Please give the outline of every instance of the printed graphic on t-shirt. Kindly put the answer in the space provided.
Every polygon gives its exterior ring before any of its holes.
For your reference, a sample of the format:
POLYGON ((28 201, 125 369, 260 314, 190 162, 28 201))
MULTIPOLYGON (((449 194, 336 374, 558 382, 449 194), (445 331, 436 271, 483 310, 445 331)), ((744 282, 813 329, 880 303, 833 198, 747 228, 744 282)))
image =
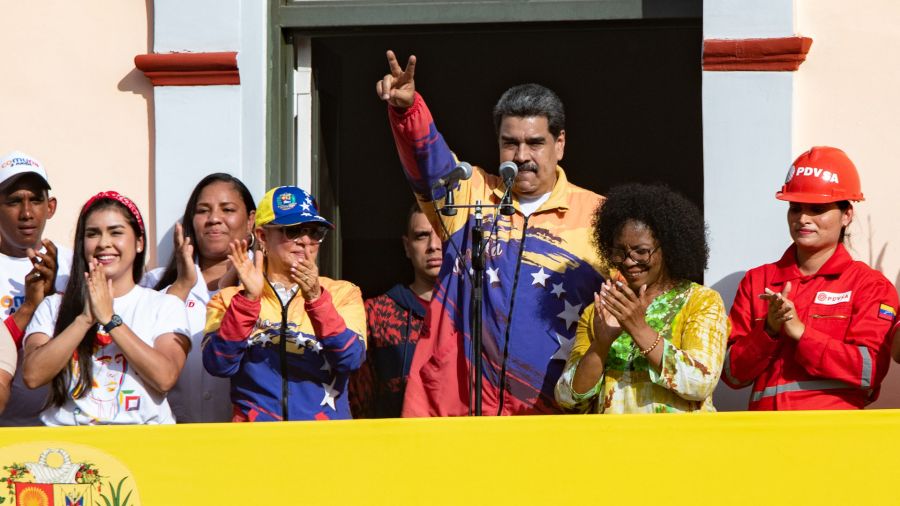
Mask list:
MULTIPOLYGON (((25 301, 25 285, 24 281, 27 274, 32 271, 33 266, 30 260, 26 258, 11 257, 7 255, 0 255, 0 298, 0 312, 4 318, 14 313, 25 301)), ((59 246, 57 256, 57 264, 56 291, 63 291, 67 283, 71 266, 71 260, 72 252, 66 248, 59 246)))
POLYGON ((25 297, 25 292, 24 281, 11 278, 4 283, 6 290, 0 297, 0 306, 5 317, 11 315, 24 303, 25 297))
MULTIPOLYGON (((115 420, 121 411, 139 411, 140 407, 141 396, 131 387, 127 384, 129 366, 126 356, 114 345, 105 344, 101 343, 95 348, 92 373, 93 379, 89 391, 83 399, 82 412, 92 417, 94 422, 106 422, 115 420)), ((74 380, 72 384, 76 384, 79 376, 77 362, 73 361, 73 372, 74 380)), ((108 336, 98 335, 101 341, 108 336)), ((74 391, 70 393, 74 397, 78 394, 74 391)))

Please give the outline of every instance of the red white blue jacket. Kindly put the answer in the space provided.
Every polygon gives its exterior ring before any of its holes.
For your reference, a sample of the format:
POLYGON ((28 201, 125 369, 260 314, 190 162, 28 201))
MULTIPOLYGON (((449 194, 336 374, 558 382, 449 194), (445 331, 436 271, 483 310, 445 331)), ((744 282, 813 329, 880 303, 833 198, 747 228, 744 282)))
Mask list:
MULTIPOLYGON (((493 237, 486 246, 483 309, 483 414, 496 414, 500 405, 499 385, 506 355, 505 386, 502 414, 534 414, 562 412, 554 400, 554 388, 568 357, 580 313, 592 300, 602 281, 602 263, 591 241, 592 218, 602 198, 598 195, 569 183, 563 170, 557 166, 557 181, 548 200, 526 219, 514 198, 516 213, 509 217, 496 215, 494 209, 484 209, 484 235, 493 237)), ((413 360, 403 406, 403 416, 456 416, 469 414, 472 393, 471 356, 471 256, 474 213, 461 210, 453 217, 438 217, 430 200, 430 186, 455 168, 455 158, 435 126, 424 100, 417 94, 413 105, 404 111, 389 107, 389 115, 399 155, 407 177, 431 223, 444 240, 444 260, 413 360)), ((498 205, 504 189, 499 178, 476 167, 471 179, 461 182, 455 194, 457 204, 474 204, 477 199, 486 205, 498 205)))
POLYGON ((323 293, 314 302, 306 302, 299 293, 285 306, 267 282, 259 301, 250 301, 242 295, 242 287, 229 287, 216 294, 208 304, 206 333, 203 348, 203 366, 211 375, 231 378, 231 399, 235 409, 235 421, 257 421, 351 419, 348 400, 345 391, 350 372, 360 367, 365 355, 365 315, 360 289, 348 282, 319 277, 323 293))
POLYGON ((749 407, 753 410, 842 409, 862 408, 877 397, 881 383, 889 367, 891 342, 889 335, 898 305, 898 297, 894 286, 879 272, 859 261, 854 261, 841 244, 832 256, 814 275, 803 275, 796 266, 795 246, 790 247, 778 262, 761 266, 748 271, 739 286, 731 312, 732 330, 722 378, 730 386, 738 388, 753 384, 749 407), (771 337, 765 330, 767 303, 758 297, 767 288, 780 293, 788 281, 793 286, 788 298, 794 302, 798 316, 805 326, 805 332, 797 342, 786 336, 771 337))
POLYGON ((422 300, 407 285, 397 284, 385 293, 365 300, 367 323, 367 356, 363 366, 351 375, 349 387, 350 403, 354 418, 387 418, 400 416, 411 363, 424 321, 427 301, 422 300))

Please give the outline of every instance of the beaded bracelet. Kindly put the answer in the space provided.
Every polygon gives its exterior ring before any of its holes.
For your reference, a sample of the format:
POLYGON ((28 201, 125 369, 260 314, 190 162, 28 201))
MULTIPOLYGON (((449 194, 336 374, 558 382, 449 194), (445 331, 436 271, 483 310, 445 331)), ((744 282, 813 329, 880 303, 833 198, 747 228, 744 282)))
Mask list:
POLYGON ((646 357, 646 356, 656 348, 659 343, 661 339, 661 334, 658 333, 656 340, 653 343, 649 348, 645 349, 641 349, 639 348, 638 350, 641 355, 646 357))

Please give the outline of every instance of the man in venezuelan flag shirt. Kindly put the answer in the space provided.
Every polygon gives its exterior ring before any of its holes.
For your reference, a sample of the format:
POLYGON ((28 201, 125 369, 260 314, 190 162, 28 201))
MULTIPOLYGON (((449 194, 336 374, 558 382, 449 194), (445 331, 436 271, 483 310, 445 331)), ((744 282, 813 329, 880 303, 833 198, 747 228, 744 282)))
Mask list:
MULTIPOLYGON (((502 216, 495 211, 507 187, 499 177, 476 167, 470 179, 462 181, 454 192, 457 204, 483 203, 486 238, 483 313, 483 414, 550 414, 562 412, 554 401, 553 389, 568 357, 580 311, 589 304, 602 281, 603 264, 591 244, 590 231, 594 212, 603 197, 569 183, 559 163, 565 148, 564 112, 561 101, 551 90, 533 83, 507 89, 493 110, 501 162, 512 161, 519 167, 512 188, 514 215, 502 216)), ((402 69, 392 51, 387 52, 390 73, 376 84, 378 96, 388 103, 389 118, 404 172, 429 219, 444 241, 444 259, 412 365, 403 406, 403 416, 462 416, 472 412, 471 288, 474 211, 461 209, 455 216, 438 216, 432 203, 431 187, 455 168, 457 160, 434 125, 430 111, 414 86, 415 56, 402 69)), ((442 199, 445 193, 440 188, 435 198, 442 199)))

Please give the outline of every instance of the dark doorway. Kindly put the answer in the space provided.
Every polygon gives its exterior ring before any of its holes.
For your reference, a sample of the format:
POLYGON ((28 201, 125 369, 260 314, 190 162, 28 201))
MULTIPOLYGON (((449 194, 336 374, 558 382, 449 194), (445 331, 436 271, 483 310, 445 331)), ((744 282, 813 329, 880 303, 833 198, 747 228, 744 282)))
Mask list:
POLYGON ((459 158, 495 172, 498 162, 497 145, 491 117, 493 104, 505 89, 519 83, 536 82, 554 89, 567 107, 567 145, 562 165, 573 183, 602 193, 615 184, 632 181, 666 183, 702 206, 701 56, 702 28, 700 19, 611 22, 442 26, 403 28, 391 33, 367 31, 312 35, 313 68, 318 92, 322 156, 341 216, 342 278, 360 285, 367 298, 411 277, 399 237, 404 229, 406 212, 414 198, 401 172, 384 105, 375 95, 375 82, 387 72, 385 49, 393 49, 404 63, 410 53, 418 56, 416 83, 433 114, 436 125, 459 158))

